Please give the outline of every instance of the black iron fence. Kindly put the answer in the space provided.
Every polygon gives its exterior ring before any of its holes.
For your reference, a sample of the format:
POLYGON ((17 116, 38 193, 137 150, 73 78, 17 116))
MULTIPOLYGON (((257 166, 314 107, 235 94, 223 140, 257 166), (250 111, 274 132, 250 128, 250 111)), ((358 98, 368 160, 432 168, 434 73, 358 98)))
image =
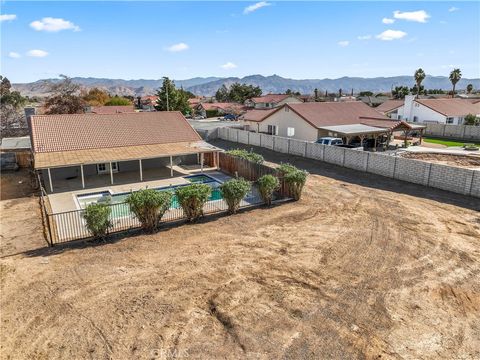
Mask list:
MULTIPOLYGON (((46 219, 45 224, 48 230, 48 241, 51 246, 58 244, 75 240, 86 239, 92 236, 86 226, 86 222, 84 218, 84 209, 81 209, 58 213, 50 213, 46 207, 45 202, 41 202, 46 219)), ((128 204, 124 203, 113 203, 107 205, 111 208, 110 217, 112 226, 108 232, 111 234, 140 228, 140 223, 130 210, 128 204)), ((226 201, 218 196, 215 196, 216 200, 211 200, 206 202, 203 208, 203 213, 206 216, 227 211, 228 207, 226 201)), ((257 189, 254 185, 251 192, 241 201, 240 209, 262 205, 263 201, 257 189)), ((182 208, 177 205, 167 210, 160 222, 165 223, 179 221, 186 218, 182 208)), ((213 191, 220 191, 216 189, 213 191)))

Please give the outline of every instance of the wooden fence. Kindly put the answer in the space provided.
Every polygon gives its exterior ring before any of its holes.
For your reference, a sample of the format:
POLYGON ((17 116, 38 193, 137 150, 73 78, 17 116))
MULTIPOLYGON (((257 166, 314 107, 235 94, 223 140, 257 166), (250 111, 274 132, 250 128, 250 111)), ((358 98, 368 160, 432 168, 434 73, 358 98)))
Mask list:
POLYGON ((275 176, 279 179, 280 183, 279 196, 287 198, 291 197, 289 193, 288 188, 282 176, 278 170, 269 166, 262 164, 260 164, 225 153, 219 153, 219 166, 222 171, 236 177, 241 177, 247 180, 255 182, 264 175, 271 175, 275 176))

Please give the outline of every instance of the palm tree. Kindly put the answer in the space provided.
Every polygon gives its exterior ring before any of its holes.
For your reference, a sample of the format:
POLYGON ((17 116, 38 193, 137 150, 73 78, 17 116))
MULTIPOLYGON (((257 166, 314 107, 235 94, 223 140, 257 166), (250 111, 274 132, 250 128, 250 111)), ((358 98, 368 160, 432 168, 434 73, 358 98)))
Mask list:
POLYGON ((471 93, 473 89, 473 85, 472 84, 468 84, 466 88, 468 94, 469 94, 471 93))
POLYGON ((422 68, 420 68, 416 70, 414 76, 417 87, 417 98, 418 98, 420 91, 420 87, 423 80, 425 79, 426 75, 422 68))
POLYGON ((459 80, 461 79, 462 75, 460 69, 456 69, 452 70, 449 76, 449 78, 453 86, 452 94, 452 98, 456 97, 455 96, 455 87, 459 80))

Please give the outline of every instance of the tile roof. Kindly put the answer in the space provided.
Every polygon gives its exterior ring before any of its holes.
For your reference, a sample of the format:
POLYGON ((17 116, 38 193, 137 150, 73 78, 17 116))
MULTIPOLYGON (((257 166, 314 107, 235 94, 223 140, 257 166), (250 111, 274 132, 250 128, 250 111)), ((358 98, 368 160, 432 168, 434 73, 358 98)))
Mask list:
POLYGON ((293 96, 294 95, 280 94, 268 94, 263 96, 251 98, 250 100, 256 103, 277 103, 289 97, 293 96))
POLYGON ((166 144, 158 144, 134 146, 130 146, 102 149, 89 149, 68 151, 64 151, 41 153, 34 153, 34 159, 35 169, 39 169, 52 167, 71 166, 83 164, 93 164, 105 162, 124 161, 182 155, 192 154, 202 152, 211 152, 218 151, 219 149, 203 141, 197 141, 193 142, 182 142, 166 144))
POLYGON ((93 106, 89 109, 91 113, 100 114, 109 114, 122 113, 135 112, 134 106, 132 105, 129 105, 125 106, 93 106))
POLYGON ((241 116, 241 120, 258 122, 262 121, 277 109, 265 109, 267 110, 253 109, 255 110, 250 110, 246 111, 246 113, 241 116))
POLYGON ((470 114, 474 114, 475 115, 480 114, 480 103, 476 103, 474 104, 469 101, 457 98, 452 98, 448 99, 416 99, 415 102, 419 103, 437 112, 446 116, 462 116, 470 114))
POLYGON ((95 114, 36 115, 31 117, 31 132, 33 152, 40 153, 92 149, 103 149, 132 146, 159 144, 167 144, 181 142, 195 142, 201 140, 200 136, 195 131, 180 112, 141 112, 137 113, 95 114))
POLYGON ((225 111, 234 110, 235 110, 239 111, 244 109, 245 108, 242 104, 234 103, 222 103, 218 102, 212 103, 205 102, 198 105, 202 107, 206 110, 214 110, 221 109, 225 111))
POLYGON ((374 127, 373 123, 377 123, 382 127, 390 127, 389 124, 395 123, 391 119, 379 113, 374 109, 359 101, 354 102, 326 102, 304 103, 295 103, 287 104, 275 111, 288 107, 313 126, 317 128, 325 126, 343 125, 363 123, 374 127))
POLYGON ((404 101, 402 100, 387 100, 374 109, 383 114, 384 114, 400 107, 404 105, 404 101))

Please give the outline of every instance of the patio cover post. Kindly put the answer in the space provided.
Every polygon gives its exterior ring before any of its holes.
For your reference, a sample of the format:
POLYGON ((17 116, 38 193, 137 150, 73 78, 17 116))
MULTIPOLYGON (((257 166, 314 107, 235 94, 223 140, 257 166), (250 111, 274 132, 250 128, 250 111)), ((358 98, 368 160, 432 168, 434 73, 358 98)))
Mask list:
POLYGON ((142 164, 142 159, 139 159, 139 165, 140 177, 140 181, 143 181, 143 177, 142 164))
POLYGON ((86 188, 85 187, 84 173, 83 164, 80 165, 80 166, 81 173, 82 187, 82 188, 86 188))
POLYGON ((49 183, 51 192, 53 192, 53 186, 52 181, 50 168, 48 168, 47 171, 48 171, 49 183))
POLYGON ((172 178, 173 176, 173 158, 174 157, 170 156, 170 172, 172 178))
POLYGON ((204 157, 204 153, 200 153, 200 157, 201 169, 201 173, 203 173, 204 157))
POLYGON ((113 163, 109 162, 110 172, 110 177, 112 186, 113 184, 113 175, 112 164, 113 163))

